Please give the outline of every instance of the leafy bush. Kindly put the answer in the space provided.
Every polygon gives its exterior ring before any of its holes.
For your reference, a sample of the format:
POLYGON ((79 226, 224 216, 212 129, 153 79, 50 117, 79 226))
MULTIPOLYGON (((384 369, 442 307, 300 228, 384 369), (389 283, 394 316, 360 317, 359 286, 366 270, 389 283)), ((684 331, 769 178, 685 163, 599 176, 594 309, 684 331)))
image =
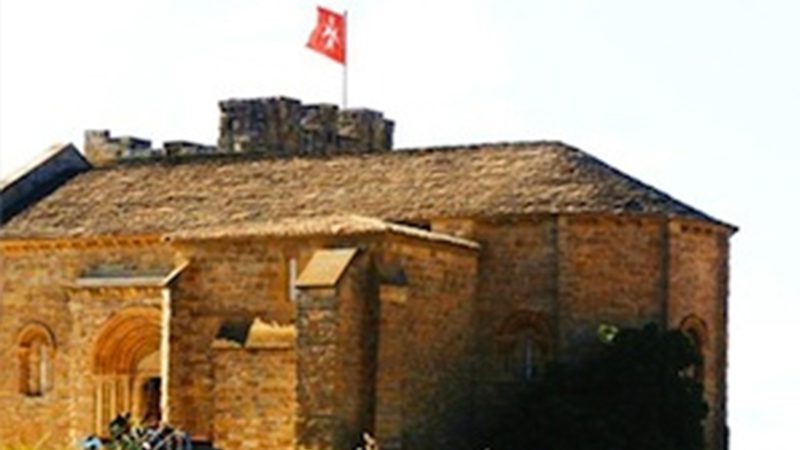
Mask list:
POLYGON ((494 450, 558 449, 563 450, 701 450, 703 446, 702 421, 708 409, 702 398, 702 386, 689 376, 688 368, 699 362, 699 357, 690 340, 680 331, 661 331, 651 323, 642 329, 600 330, 602 349, 597 355, 577 365, 561 365, 552 368, 537 382, 527 388, 514 408, 502 417, 486 444, 494 450))

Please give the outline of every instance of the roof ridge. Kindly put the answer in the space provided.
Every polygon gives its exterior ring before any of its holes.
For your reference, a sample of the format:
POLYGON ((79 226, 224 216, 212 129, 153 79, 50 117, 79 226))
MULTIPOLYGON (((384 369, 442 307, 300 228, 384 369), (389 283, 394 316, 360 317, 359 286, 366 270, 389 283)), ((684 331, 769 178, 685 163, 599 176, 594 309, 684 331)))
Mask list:
POLYGON ((157 155, 146 158, 139 158, 123 159, 107 166, 93 167, 91 171, 116 170, 122 170, 139 167, 164 166, 173 166, 197 164, 232 164, 264 161, 325 160, 365 159, 388 156, 407 157, 424 154, 478 151, 527 150, 538 148, 560 148, 566 151, 582 151, 577 148, 559 140, 533 140, 529 141, 513 141, 483 142, 459 145, 442 145, 396 148, 391 150, 360 153, 314 154, 290 155, 277 155, 264 152, 224 152, 190 155, 175 155, 171 156, 157 155))

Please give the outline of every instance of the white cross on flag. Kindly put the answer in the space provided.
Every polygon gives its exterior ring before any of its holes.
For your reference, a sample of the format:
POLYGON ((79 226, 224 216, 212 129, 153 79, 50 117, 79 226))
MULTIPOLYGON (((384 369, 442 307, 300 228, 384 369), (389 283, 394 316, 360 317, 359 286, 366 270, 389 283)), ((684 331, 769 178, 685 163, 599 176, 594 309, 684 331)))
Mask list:
POLYGON ((307 45, 310 48, 342 64, 346 64, 346 29, 345 16, 334 12, 322 7, 318 7, 318 17, 317 24, 310 36, 307 45))

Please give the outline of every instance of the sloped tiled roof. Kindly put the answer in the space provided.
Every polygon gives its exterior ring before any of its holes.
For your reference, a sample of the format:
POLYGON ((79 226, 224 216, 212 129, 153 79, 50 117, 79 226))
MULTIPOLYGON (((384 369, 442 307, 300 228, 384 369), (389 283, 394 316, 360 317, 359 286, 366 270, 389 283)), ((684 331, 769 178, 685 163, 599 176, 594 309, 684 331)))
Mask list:
POLYGON ((727 225, 613 168, 589 154, 558 142, 529 142, 408 150, 346 156, 290 158, 209 157, 183 161, 154 161, 95 169, 78 175, 55 192, 9 221, 0 232, 1 237, 46 237, 175 232, 181 230, 302 217, 354 214, 389 220, 416 220, 447 217, 481 217, 548 212, 594 212, 628 214, 657 214, 698 219, 727 225))

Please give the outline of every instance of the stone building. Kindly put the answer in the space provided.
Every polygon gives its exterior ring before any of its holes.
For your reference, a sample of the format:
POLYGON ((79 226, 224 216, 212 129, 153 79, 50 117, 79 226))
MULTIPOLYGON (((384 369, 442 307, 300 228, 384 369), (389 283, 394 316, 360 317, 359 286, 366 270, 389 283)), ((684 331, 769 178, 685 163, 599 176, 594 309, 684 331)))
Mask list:
POLYGON ((44 442, 53 446, 70 446, 86 432, 103 432, 105 422, 116 413, 130 410, 134 416, 157 415, 224 450, 316 448, 351 449, 363 431, 372 432, 387 449, 471 448, 471 437, 504 402, 513 401, 514 387, 533 379, 552 361, 568 361, 591 349, 599 323, 636 326, 649 322, 684 329, 701 348, 704 362, 698 370, 712 411, 705 424, 711 449, 725 448, 727 313, 729 239, 736 229, 625 174, 582 151, 558 142, 505 143, 391 151, 393 123, 374 110, 340 110, 330 105, 305 105, 288 98, 222 101, 218 147, 175 141, 155 150, 145 138, 114 138, 106 131, 87 131, 84 156, 70 145, 54 147, 28 169, 2 184, 3 224, 0 230, 0 444, 44 442))

